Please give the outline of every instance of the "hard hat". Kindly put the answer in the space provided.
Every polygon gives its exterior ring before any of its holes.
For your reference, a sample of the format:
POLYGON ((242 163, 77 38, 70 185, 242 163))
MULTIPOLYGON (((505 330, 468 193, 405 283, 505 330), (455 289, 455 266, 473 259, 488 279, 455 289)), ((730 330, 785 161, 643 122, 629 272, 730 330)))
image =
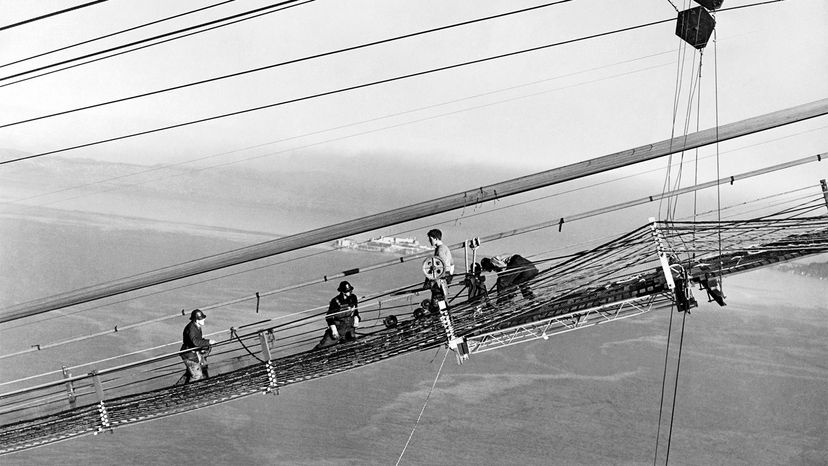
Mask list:
POLYGON ((190 320, 193 321, 197 320, 206 319, 206 314, 204 314, 204 312, 199 309, 196 309, 191 312, 190 320))
POLYGON ((495 269, 494 265, 491 259, 486 257, 485 257, 481 260, 480 265, 482 270, 487 272, 494 271, 495 269))
POLYGON ((342 281, 339 285, 337 289, 340 292, 349 292, 353 291, 354 287, 347 281, 342 281))

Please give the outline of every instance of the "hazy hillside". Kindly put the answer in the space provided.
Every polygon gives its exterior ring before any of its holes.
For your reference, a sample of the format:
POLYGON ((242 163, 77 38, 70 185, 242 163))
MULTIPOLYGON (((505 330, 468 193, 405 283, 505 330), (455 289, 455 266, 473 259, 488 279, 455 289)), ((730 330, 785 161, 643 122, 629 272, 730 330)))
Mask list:
MULTIPOLYGON (((65 209, 136 216, 162 220, 173 220, 178 215, 185 221, 216 224, 224 220, 239 221, 231 212, 236 209, 246 210, 252 216, 287 216, 300 212, 312 222, 326 224, 382 211, 465 189, 514 177, 519 173, 480 167, 462 167, 449 164, 440 169, 419 165, 414 161, 399 162, 376 156, 346 157, 314 156, 285 156, 265 171, 238 166, 228 166, 206 169, 184 165, 170 166, 147 166, 55 157, 33 159, 9 165, 0 176, 0 201, 65 209), (192 206, 200 204, 203 209, 231 214, 193 214, 192 206), (163 204, 175 204, 168 213, 163 204)), ((2 158, 8 158, 11 151, 5 151, 2 158)))

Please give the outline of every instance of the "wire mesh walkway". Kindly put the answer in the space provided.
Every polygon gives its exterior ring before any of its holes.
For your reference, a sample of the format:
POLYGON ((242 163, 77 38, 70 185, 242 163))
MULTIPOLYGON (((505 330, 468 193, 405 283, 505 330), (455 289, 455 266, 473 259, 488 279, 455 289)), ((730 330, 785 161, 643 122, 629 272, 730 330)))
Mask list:
MULTIPOLYGON (((231 339, 216 346, 209 378, 184 385, 176 382, 184 370, 178 352, 0 394, 0 455, 207 407, 254 394, 277 391, 283 387, 353 369, 412 352, 431 349, 448 343, 446 324, 437 314, 400 315, 396 326, 380 324, 394 307, 365 312, 367 327, 358 340, 312 351, 305 348, 319 336, 318 321, 305 317, 275 326, 269 321, 245 325, 231 339)), ((450 289, 450 324, 456 337, 468 338, 557 316, 574 316, 609 304, 642 297, 674 298, 659 260, 653 235, 654 227, 661 232, 671 264, 680 266, 689 282, 703 284, 711 276, 738 273, 828 250, 828 217, 813 217, 724 222, 660 222, 642 227, 599 246, 564 257, 535 260, 540 273, 528 283, 533 292, 528 296, 515 292, 506 299, 467 300, 466 280, 457 280, 450 289)))

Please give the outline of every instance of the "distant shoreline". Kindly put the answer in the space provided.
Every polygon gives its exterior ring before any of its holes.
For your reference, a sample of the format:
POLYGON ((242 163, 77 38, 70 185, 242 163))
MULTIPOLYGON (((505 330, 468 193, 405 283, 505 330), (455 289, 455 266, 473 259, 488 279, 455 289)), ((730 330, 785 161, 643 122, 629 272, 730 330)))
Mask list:
POLYGON ((141 230, 149 229, 154 231, 174 233, 184 233, 199 236, 215 237, 240 242, 273 240, 285 236, 284 234, 276 234, 268 232, 238 229, 220 226, 215 226, 182 222, 173 222, 157 220, 143 217, 138 217, 72 210, 66 210, 43 207, 38 207, 36 212, 0 212, 0 219, 5 218, 51 223, 59 222, 63 224, 76 225, 94 226, 104 229, 141 230))

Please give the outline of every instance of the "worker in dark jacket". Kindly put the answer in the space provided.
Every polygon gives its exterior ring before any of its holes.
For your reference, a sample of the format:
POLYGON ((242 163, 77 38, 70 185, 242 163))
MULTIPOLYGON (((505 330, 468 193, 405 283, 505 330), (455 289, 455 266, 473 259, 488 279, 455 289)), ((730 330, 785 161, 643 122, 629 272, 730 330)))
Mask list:
POLYGON ((202 328, 206 322, 206 315, 200 309, 196 309, 191 312, 190 321, 184 329, 183 334, 183 343, 180 350, 193 349, 195 350, 180 354, 187 369, 187 374, 185 377, 185 383, 192 381, 196 381, 205 377, 206 367, 206 353, 215 342, 215 340, 202 338, 202 328))
POLYGON ((509 255, 497 256, 490 258, 483 258, 480 263, 483 271, 490 272, 498 272, 498 277, 496 287, 498 295, 498 303, 503 304, 513 298, 518 288, 523 297, 528 300, 534 299, 535 297, 527 282, 534 278, 538 275, 539 271, 532 262, 517 254, 509 255))
POLYGON ((329 304, 329 308, 326 315, 326 321, 328 328, 319 343, 314 349, 328 347, 341 341, 351 341, 356 339, 356 329, 359 325, 360 319, 358 308, 358 299, 353 293, 354 288, 348 281, 342 281, 338 287, 339 294, 332 299, 329 304))

